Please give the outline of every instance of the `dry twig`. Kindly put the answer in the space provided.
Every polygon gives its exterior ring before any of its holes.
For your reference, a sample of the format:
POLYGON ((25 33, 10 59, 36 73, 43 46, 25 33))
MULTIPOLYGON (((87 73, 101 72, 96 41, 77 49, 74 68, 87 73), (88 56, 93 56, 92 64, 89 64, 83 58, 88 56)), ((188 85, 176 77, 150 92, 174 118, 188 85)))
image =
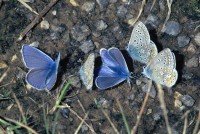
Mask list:
POLYGON ((168 11, 167 16, 164 22, 161 30, 162 33, 164 29, 166 24, 169 19, 171 12, 171 6, 173 2, 173 0, 167 0, 168 11))
POLYGON ((158 96, 160 103, 161 108, 163 111, 163 115, 166 123, 168 134, 172 134, 170 125, 169 124, 167 113, 166 106, 164 99, 164 93, 162 88, 160 84, 156 83, 158 91, 158 96))
POLYGON ((56 4, 58 0, 52 0, 39 14, 32 22, 28 25, 20 35, 18 39, 18 41, 21 41, 24 37, 35 25, 39 23, 41 18, 50 10, 52 6, 56 4))
POLYGON ((111 125, 114 130, 116 134, 121 134, 119 132, 112 121, 111 120, 106 112, 102 109, 101 109, 103 113, 111 125))
POLYGON ((142 3, 140 10, 137 17, 133 20, 131 19, 132 20, 128 22, 131 22, 129 24, 133 26, 137 21, 139 18, 144 8, 145 3, 146 5, 146 0, 143 0, 142 3))
POLYGON ((88 116, 89 113, 87 112, 83 119, 74 133, 74 134, 78 134, 79 131, 84 122, 88 116))
POLYGON ((131 131, 131 134, 135 134, 138 126, 141 118, 144 111, 144 109, 147 103, 149 97, 149 93, 151 89, 152 85, 152 80, 149 80, 149 82, 147 92, 143 103, 138 116, 137 115, 137 120, 135 125, 131 131))

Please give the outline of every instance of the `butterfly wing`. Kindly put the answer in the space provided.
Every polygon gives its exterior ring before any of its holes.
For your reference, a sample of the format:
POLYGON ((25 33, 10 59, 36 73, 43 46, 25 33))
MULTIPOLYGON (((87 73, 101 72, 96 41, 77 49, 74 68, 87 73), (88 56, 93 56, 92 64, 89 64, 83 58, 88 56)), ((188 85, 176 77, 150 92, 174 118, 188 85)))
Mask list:
POLYGON ((86 87, 87 90, 91 90, 93 85, 93 80, 94 66, 95 54, 93 53, 91 53, 88 57, 87 59, 80 69, 79 74, 80 72, 80 77, 83 82, 83 83, 86 87))
POLYGON ((152 71, 151 79, 156 82, 161 83, 159 84, 164 85, 168 87, 172 87, 176 82, 178 78, 178 74, 176 70, 177 69, 173 69, 169 67, 165 67, 161 70, 160 68, 154 69, 152 71))
POLYGON ((100 51, 100 53, 102 60, 104 66, 107 66, 114 71, 119 72, 117 73, 121 73, 121 75, 125 75, 127 76, 129 75, 129 71, 125 60, 121 52, 118 48, 113 47, 108 50, 104 48, 103 47, 100 51))
POLYGON ((126 49, 127 50, 129 54, 132 58, 133 59, 145 64, 149 64, 147 63, 151 60, 150 59, 154 58, 155 55, 157 55, 157 48, 155 44, 150 40, 150 36, 148 31, 146 27, 142 22, 138 22, 133 29, 130 40, 126 49))
POLYGON ((97 76, 95 81, 96 87, 98 87, 100 89, 106 89, 114 86, 118 84, 127 79, 128 78, 119 74, 115 71, 114 71, 110 68, 108 66, 104 66, 105 65, 101 66, 101 67, 98 73, 98 78, 97 76))
POLYGON ((26 82, 28 83, 34 88, 38 90, 43 90, 47 87, 46 83, 48 75, 50 70, 47 68, 45 69, 36 69, 30 70, 27 74, 26 78, 26 82))
POLYGON ((171 51, 169 48, 167 48, 163 50, 156 55, 154 59, 152 59, 152 60, 149 64, 151 65, 149 66, 155 67, 153 66, 161 67, 165 66, 169 67, 173 69, 176 68, 176 61, 174 53, 172 52, 171 51))
POLYGON ((112 49, 111 47, 108 51, 109 55, 116 61, 125 74, 129 75, 129 71, 125 60, 120 50, 114 47, 112 49))
POLYGON ((168 87, 172 87, 175 83, 177 81, 178 75, 176 68, 176 60, 174 55, 175 54, 171 52, 169 48, 166 48, 157 55, 156 55, 154 59, 152 59, 150 63, 144 68, 143 73, 145 76, 153 80, 154 81, 159 83, 168 87))
POLYGON ((30 69, 33 68, 45 68, 52 65, 54 62, 50 57, 38 49, 30 46, 29 45, 25 45, 23 46, 21 51, 23 60, 26 67, 30 69))

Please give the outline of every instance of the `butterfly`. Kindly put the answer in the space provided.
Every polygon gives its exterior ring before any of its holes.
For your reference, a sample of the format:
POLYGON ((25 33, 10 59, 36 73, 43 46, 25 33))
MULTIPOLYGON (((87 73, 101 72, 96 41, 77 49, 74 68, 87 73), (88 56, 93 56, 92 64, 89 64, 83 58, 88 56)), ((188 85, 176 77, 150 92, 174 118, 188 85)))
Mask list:
POLYGON ((109 49, 108 50, 104 48, 100 49, 100 54, 102 61, 102 65, 99 70, 98 75, 95 80, 96 87, 100 89, 106 89, 114 86, 126 80, 130 83, 130 77, 131 77, 125 60, 121 52, 118 48, 113 47, 109 49))
POLYGON ((91 90, 93 85, 93 81, 94 73, 93 75, 94 71, 94 67, 95 55, 94 53, 91 53, 88 57, 84 64, 82 65, 79 71, 80 77, 83 82, 83 83, 86 87, 87 90, 91 90))
POLYGON ((150 40, 150 36, 148 31, 146 27, 142 22, 138 22, 133 29, 130 40, 126 49, 131 57, 135 60, 147 65, 143 68, 143 72, 142 73, 148 78, 160 84, 168 87, 172 87, 176 82, 178 77, 178 74, 176 68, 176 59, 174 53, 168 48, 165 49, 158 53, 157 48, 154 42, 150 40))
POLYGON ((29 70, 29 71, 26 76, 26 82, 32 86, 34 88, 38 90, 51 90, 55 84, 56 82, 58 70, 58 68, 60 60, 60 55, 59 53, 55 61, 53 61, 50 57, 40 50, 34 47, 32 47, 28 45, 24 45, 21 50, 23 60, 24 64, 29 70))

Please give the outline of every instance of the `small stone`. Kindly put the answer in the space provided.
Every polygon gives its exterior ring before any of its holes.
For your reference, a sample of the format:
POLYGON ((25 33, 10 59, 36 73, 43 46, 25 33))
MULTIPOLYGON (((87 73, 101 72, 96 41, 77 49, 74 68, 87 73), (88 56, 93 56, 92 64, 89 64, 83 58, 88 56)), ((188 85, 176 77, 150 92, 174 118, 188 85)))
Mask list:
POLYGON ((181 100, 184 105, 189 107, 193 106, 195 101, 192 97, 188 95, 183 95, 185 96, 181 97, 181 100))
POLYGON ((187 73, 183 73, 182 78, 186 80, 188 80, 192 79, 193 75, 194 77, 193 73, 189 73, 185 72, 187 73))
POLYGON ((153 14, 149 14, 145 22, 145 24, 150 24, 152 27, 157 28, 159 24, 158 17, 157 16, 153 14))
POLYGON ((118 7, 117 10, 117 15, 122 18, 125 17, 125 16, 128 11, 124 6, 125 5, 122 5, 118 7))
POLYGON ((186 66, 189 68, 194 67, 198 67, 199 60, 198 57, 195 56, 193 57, 186 62, 186 66))
POLYGON ((96 0, 96 1, 101 9, 103 9, 107 7, 109 3, 109 0, 96 0))
POLYGON ((83 8, 81 9, 87 12, 91 12, 90 11, 94 10, 95 4, 96 3, 92 1, 88 1, 84 3, 81 8, 83 8))
POLYGON ((174 21, 168 21, 165 26, 162 30, 164 32, 169 35, 176 36, 180 33, 182 28, 181 27, 181 26, 178 22, 174 21))
POLYGON ((60 112, 62 116, 68 119, 69 117, 70 112, 68 108, 61 108, 61 111, 60 112))
POLYGON ((100 98, 98 102, 99 105, 103 108, 109 108, 110 106, 110 102, 108 101, 104 98, 100 98))
POLYGON ((37 48, 38 47, 40 43, 37 41, 32 42, 29 46, 36 47, 37 48))
POLYGON ((116 0, 110 0, 110 3, 116 3, 118 1, 116 0))
POLYGON ((194 44, 190 43, 187 49, 187 52, 190 54, 195 54, 197 49, 197 48, 194 44))
POLYGON ((136 84, 137 86, 141 85, 142 81, 138 79, 136 80, 136 84))
POLYGON ((94 43, 90 40, 82 42, 82 44, 79 48, 86 54, 91 51, 95 49, 95 47, 94 43))
POLYGON ((135 98, 135 96, 136 95, 132 94, 127 98, 131 101, 133 101, 135 98))
POLYGON ((180 108, 182 106, 182 102, 180 100, 176 100, 174 101, 174 105, 176 108, 180 108))
POLYGON ((57 12, 58 11, 54 10, 52 11, 52 15, 56 16, 57 12))
POLYGON ((43 20, 42 22, 41 20, 40 26, 41 28, 46 30, 49 29, 50 25, 48 21, 47 20, 43 20))
POLYGON ((96 24, 96 26, 97 30, 102 31, 100 30, 105 30, 106 29, 108 25, 102 20, 99 20, 96 24))
POLYGON ((72 29, 71 33, 73 38, 78 41, 81 41, 87 38, 87 35, 88 37, 91 33, 91 32, 88 26, 84 24, 83 25, 79 24, 76 24, 72 29))
POLYGON ((67 28, 65 24, 62 24, 58 26, 52 25, 51 24, 51 29, 55 32, 63 33, 64 32, 68 29, 67 28))
POLYGON ((54 32, 50 34, 51 39, 54 40, 59 40, 61 37, 59 33, 58 32, 54 32))
POLYGON ((112 29, 114 36, 115 34, 115 36, 117 40, 121 40, 124 39, 125 35, 124 32, 120 26, 121 25, 116 25, 115 27, 114 25, 113 31, 112 29))
POLYGON ((178 35, 178 39, 177 37, 179 47, 184 47, 189 44, 190 40, 190 37, 183 35, 179 36, 178 35))
MULTIPOLYGON (((156 91, 153 85, 152 84, 149 94, 152 98, 155 98, 156 94, 156 91)), ((143 92, 147 93, 148 89, 148 84, 145 84, 142 88, 143 92)))
POLYGON ((199 47, 200 45, 200 32, 196 34, 194 38, 194 40, 199 47))
POLYGON ((87 125, 83 124, 81 128, 81 132, 84 133, 86 133, 89 129, 87 125))

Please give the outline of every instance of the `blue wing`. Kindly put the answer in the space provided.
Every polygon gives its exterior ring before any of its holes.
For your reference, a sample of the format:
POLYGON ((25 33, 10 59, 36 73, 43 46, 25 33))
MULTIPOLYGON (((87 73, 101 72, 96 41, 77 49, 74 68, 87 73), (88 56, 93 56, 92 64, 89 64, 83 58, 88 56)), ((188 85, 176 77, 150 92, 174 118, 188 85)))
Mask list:
POLYGON ((33 87, 39 90, 43 90, 46 89, 51 90, 52 88, 55 84, 57 77, 58 68, 60 60, 60 54, 59 54, 56 60, 52 65, 45 68, 33 69, 29 71, 26 77, 26 81, 33 87))
POLYGON ((114 47, 113 47, 108 50, 104 48, 103 47, 100 51, 100 53, 102 60, 104 66, 107 66, 112 69, 112 70, 117 72, 121 74, 128 75, 129 75, 129 71, 127 65, 123 56, 119 49, 118 49, 114 47))
POLYGON ((48 68, 46 69, 30 70, 27 74, 26 79, 27 83, 31 84, 30 85, 38 90, 42 90, 46 88, 47 87, 46 83, 48 75, 50 70, 48 68))
POLYGON ((99 71, 98 74, 98 76, 95 81, 96 86, 100 89, 106 89, 114 86, 120 83, 128 78, 129 77, 122 74, 117 73, 119 72, 114 71, 110 68, 106 66, 102 66, 99 71))
POLYGON ((113 47, 108 50, 108 51, 110 55, 118 64, 125 74, 126 73, 128 76, 129 72, 129 71, 125 60, 120 50, 114 47, 113 47))
POLYGON ((37 69, 41 68, 39 69, 45 68, 52 65, 54 62, 50 57, 38 49, 30 46, 29 45, 25 45, 21 48, 23 49, 21 50, 24 63, 27 68, 32 69, 37 69))

